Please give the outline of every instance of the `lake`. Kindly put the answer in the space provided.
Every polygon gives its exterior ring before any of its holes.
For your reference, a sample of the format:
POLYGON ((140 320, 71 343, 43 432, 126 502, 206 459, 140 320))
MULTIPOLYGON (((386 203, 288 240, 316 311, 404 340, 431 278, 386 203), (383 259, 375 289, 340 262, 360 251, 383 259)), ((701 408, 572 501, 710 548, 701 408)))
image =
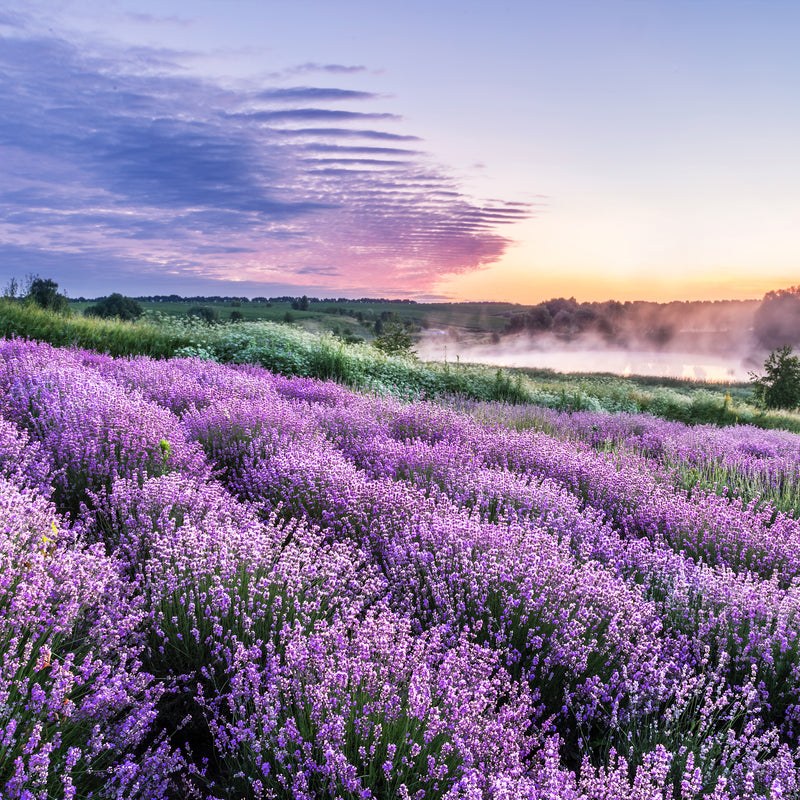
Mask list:
POLYGON ((739 354, 723 355, 674 351, 653 351, 630 349, 566 347, 562 346, 542 347, 518 340, 509 344, 471 344, 452 340, 436 334, 429 334, 420 341, 417 351, 423 360, 461 361, 511 367, 547 368, 562 372, 607 372, 624 376, 632 374, 693 379, 703 381, 749 381, 748 371, 761 371, 761 363, 739 354))

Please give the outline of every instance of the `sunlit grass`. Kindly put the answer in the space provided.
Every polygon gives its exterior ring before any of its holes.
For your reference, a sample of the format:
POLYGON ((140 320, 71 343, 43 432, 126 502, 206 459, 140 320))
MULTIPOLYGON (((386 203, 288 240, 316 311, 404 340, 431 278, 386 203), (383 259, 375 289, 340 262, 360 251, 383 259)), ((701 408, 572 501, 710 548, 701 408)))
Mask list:
POLYGON ((256 364, 281 374, 332 380, 358 389, 410 399, 454 397, 533 405, 556 409, 645 413, 684 423, 726 425, 745 424, 800 432, 800 412, 764 411, 755 406, 748 384, 721 385, 666 378, 619 377, 608 374, 563 374, 546 370, 514 369, 456 362, 423 362, 413 357, 390 356, 365 343, 350 344, 327 332, 317 333, 272 321, 246 321, 234 324, 212 325, 157 313, 137 323, 61 315, 6 299, 0 299, 0 336, 17 336, 45 341, 58 346, 78 346, 115 356, 146 355, 153 357, 195 356, 224 363, 256 364))

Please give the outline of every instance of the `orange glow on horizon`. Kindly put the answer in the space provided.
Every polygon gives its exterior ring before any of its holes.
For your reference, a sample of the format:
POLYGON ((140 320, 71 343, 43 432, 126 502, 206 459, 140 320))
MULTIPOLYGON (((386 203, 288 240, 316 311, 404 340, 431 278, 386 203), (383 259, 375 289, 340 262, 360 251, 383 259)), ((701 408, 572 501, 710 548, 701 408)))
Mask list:
POLYGON ((769 291, 788 287, 798 283, 798 276, 772 276, 765 274, 755 276, 727 275, 723 273, 711 273, 665 277, 660 274, 640 274, 629 278, 570 270, 523 269, 513 266, 500 264, 466 275, 460 275, 441 281, 436 290, 456 301, 496 301, 532 305, 557 297, 573 297, 580 302, 601 302, 609 300, 666 302, 679 301, 760 300, 769 291))

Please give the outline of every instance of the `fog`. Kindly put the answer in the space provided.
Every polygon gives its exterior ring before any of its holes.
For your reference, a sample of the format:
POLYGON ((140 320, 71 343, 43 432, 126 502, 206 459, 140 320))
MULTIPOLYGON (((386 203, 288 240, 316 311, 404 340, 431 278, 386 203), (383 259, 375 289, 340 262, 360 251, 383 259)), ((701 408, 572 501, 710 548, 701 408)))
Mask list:
POLYGON ((472 362, 512 367, 547 368, 560 372, 605 372, 623 375, 659 376, 717 382, 748 381, 750 372, 761 373, 767 353, 779 345, 800 343, 800 286, 768 293, 761 301, 747 301, 627 302, 579 303, 573 298, 555 298, 535 305, 501 309, 481 328, 452 327, 445 330, 424 330, 416 351, 425 360, 472 362))
POLYGON ((567 344, 552 337, 537 337, 533 339, 525 335, 504 338, 498 343, 459 340, 441 331, 425 331, 416 349, 422 360, 470 362, 512 367, 547 368, 560 372, 607 372, 624 376, 633 374, 640 375, 684 378, 715 382, 748 381, 748 371, 760 372, 764 358, 745 349, 724 355, 711 352, 691 352, 685 349, 648 349, 607 346, 587 338, 567 344))

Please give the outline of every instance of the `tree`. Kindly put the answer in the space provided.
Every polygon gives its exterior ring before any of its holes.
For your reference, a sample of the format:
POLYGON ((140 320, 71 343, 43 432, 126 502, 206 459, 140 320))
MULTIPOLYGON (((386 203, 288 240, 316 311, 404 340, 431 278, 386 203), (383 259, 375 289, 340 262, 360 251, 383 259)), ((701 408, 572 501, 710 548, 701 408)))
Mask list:
POLYGON ((215 308, 207 306, 192 306, 187 312, 187 316, 197 318, 210 325, 217 323, 219 320, 219 311, 215 308))
POLYGON ((30 302, 34 303, 44 309, 51 310, 60 313, 69 313, 69 308, 68 301, 65 295, 58 293, 58 284, 49 279, 43 279, 37 276, 31 276, 26 298, 30 302))
POLYGON ((751 381, 754 385, 754 395, 758 403, 768 409, 775 408, 792 409, 800 405, 800 360, 797 355, 792 355, 792 346, 787 344, 773 351, 767 358, 764 365, 766 375, 762 377, 750 372, 751 381))
POLYGON ((800 285, 786 289, 768 292, 763 299, 754 316, 754 333, 759 343, 766 348, 773 349, 786 343, 795 344, 800 343, 800 285))
POLYGON ((399 315, 394 314, 383 322, 381 333, 373 341, 374 346, 388 354, 397 355, 414 355, 412 348, 413 342, 412 334, 399 315))
POLYGON ((553 327, 553 319, 546 305, 540 304, 533 307, 525 314, 524 321, 525 327, 530 331, 536 333, 548 331, 553 327))
POLYGON ((17 299, 20 289, 19 282, 15 277, 11 277, 3 290, 3 297, 13 300, 17 299))
POLYGON ((578 333, 578 326, 574 312, 562 307, 553 317, 552 329, 557 336, 562 339, 569 340, 578 333))
POLYGON ((138 319, 144 313, 142 307, 136 300, 124 296, 119 293, 114 293, 109 296, 100 300, 97 304, 87 307, 84 311, 84 316, 93 316, 103 318, 109 318, 116 317, 122 320, 131 321, 138 319))

